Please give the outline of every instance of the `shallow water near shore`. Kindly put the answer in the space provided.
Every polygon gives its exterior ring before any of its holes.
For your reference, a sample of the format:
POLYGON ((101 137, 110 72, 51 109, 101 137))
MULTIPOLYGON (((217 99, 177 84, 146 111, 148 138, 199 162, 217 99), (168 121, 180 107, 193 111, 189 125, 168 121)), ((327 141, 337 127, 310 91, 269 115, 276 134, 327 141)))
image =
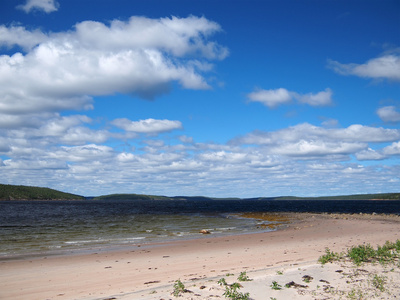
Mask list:
POLYGON ((281 212, 350 213, 374 213, 400 214, 400 201, 311 201, 240 200, 202 201, 88 201, 0 201, 0 258, 8 258, 21 255, 55 253, 71 250, 94 249, 113 246, 125 246, 182 239, 203 237, 199 230, 206 229, 213 235, 229 235, 274 230, 275 226, 287 220, 262 218, 256 213, 281 212))

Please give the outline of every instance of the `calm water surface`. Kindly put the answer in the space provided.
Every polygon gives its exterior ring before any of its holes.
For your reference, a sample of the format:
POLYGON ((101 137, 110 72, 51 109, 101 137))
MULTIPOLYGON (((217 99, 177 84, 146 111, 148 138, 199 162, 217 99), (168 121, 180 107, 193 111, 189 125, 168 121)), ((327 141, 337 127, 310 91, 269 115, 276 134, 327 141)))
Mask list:
POLYGON ((159 241, 201 237, 199 229, 208 229, 215 235, 246 233, 260 231, 260 226, 269 222, 238 217, 233 214, 245 212, 282 212, 373 213, 383 213, 400 214, 400 201, 338 201, 304 200, 298 201, 260 200, 186 201, 88 201, 6 201, 0 202, 0 258, 7 258, 18 255, 56 253, 72 250, 97 249, 113 246, 133 245, 159 241))

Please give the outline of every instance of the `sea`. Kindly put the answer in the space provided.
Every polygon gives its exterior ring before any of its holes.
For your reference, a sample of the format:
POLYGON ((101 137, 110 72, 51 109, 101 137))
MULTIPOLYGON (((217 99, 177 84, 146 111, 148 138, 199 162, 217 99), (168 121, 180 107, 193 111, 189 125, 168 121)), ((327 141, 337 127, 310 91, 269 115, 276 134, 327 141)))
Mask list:
POLYGON ((244 217, 244 213, 295 212, 326 213, 357 213, 400 214, 400 201, 364 200, 219 200, 130 200, 77 200, 73 201, 0 201, 0 260, 10 259, 27 256, 59 254, 106 250, 185 239, 192 239, 204 237, 200 230, 204 229, 210 232, 212 236, 232 235, 274 230, 275 226, 267 226, 276 221, 270 221, 244 217))

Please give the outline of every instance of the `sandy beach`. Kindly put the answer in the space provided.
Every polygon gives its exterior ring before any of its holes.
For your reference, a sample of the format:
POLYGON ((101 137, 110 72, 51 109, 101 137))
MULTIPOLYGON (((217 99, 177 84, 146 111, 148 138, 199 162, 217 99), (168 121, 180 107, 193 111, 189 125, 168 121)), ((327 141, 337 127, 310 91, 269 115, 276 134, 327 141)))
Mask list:
MULTIPOLYGON (((368 243, 373 246, 382 245, 387 241, 395 242, 400 236, 400 217, 393 215, 347 215, 325 214, 285 214, 292 221, 287 225, 272 232, 216 237, 211 233, 203 238, 165 243, 138 245, 115 251, 100 251, 88 253, 73 253, 61 255, 0 260, 0 299, 152 299, 178 299, 172 295, 173 284, 179 279, 189 291, 180 295, 180 299, 223 299, 224 288, 216 284, 223 276, 228 283, 233 282, 241 272, 245 272, 253 280, 243 283, 241 291, 250 293, 250 299, 339 299, 340 293, 332 294, 332 289, 339 291, 348 280, 342 275, 358 269, 343 263, 327 264, 323 266, 317 263, 318 258, 325 253, 326 247, 336 252, 344 251, 352 246, 368 243), (282 285, 292 281, 304 285, 304 275, 312 276, 307 288, 285 288, 276 291, 270 287, 273 280, 282 285), (327 294, 324 288, 327 284, 331 288, 331 292, 327 294)), ((382 299, 400 299, 399 274, 399 266, 397 265, 389 271, 380 266, 363 266, 360 272, 386 272, 388 294, 376 295, 382 299)))

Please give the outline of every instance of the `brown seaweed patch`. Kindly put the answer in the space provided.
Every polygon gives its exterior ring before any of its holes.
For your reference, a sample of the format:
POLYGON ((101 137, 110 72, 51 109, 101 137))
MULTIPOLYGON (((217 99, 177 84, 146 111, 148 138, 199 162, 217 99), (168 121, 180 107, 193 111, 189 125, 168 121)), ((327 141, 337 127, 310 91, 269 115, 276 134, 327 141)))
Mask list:
POLYGON ((257 224, 258 227, 263 228, 276 229, 278 226, 291 223, 292 219, 290 217, 283 214, 270 213, 262 212, 244 212, 246 213, 233 214, 238 217, 245 218, 254 219, 258 221, 267 221, 264 223, 257 224))

